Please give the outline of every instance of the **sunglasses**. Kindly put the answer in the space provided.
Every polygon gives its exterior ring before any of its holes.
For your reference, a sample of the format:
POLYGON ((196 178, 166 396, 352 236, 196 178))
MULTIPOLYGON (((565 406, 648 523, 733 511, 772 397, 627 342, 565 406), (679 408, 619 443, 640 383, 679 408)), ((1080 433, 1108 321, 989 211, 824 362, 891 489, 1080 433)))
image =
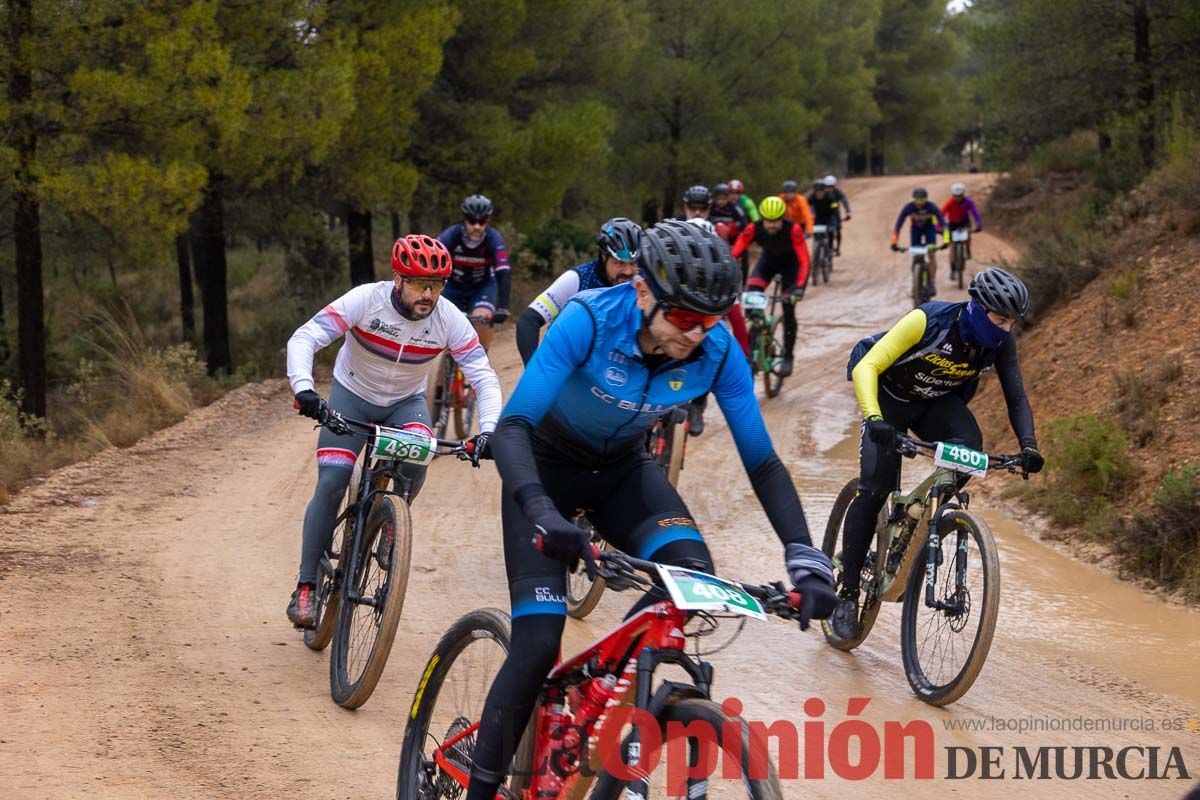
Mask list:
POLYGON ((487 225, 490 219, 486 218, 472 218, 468 217, 465 221, 469 224, 480 226, 481 225, 487 225))
POLYGON ((710 315, 690 310, 674 307, 660 303, 659 308, 663 310, 663 317, 670 323, 684 332, 691 332, 698 327, 707 332, 720 323, 724 315, 710 315))
POLYGON ((446 279, 434 278, 405 278, 404 283, 422 295, 426 290, 434 294, 439 294, 444 290, 446 283, 446 279))

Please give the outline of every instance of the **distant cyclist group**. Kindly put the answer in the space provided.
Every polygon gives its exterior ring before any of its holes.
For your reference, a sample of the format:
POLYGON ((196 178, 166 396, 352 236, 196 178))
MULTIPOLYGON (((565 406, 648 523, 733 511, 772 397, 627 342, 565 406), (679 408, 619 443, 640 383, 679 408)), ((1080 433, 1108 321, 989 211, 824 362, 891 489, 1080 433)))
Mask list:
MULTIPOLYGON (((500 515, 511 612, 511 646, 490 690, 474 739, 466 800, 493 800, 547 675, 554 666, 565 624, 567 569, 597 570, 592 541, 574 518, 581 509, 608 545, 639 559, 712 574, 712 556, 684 499, 645 452, 646 432, 672 409, 700 407, 711 393, 723 412, 748 480, 780 544, 791 590, 797 593, 800 625, 828 617, 840 637, 851 638, 858 623, 859 577, 877 517, 897 471, 896 440, 910 430, 925 438, 981 447, 981 432, 967 406, 983 374, 996 368, 1027 473, 1043 467, 1011 331, 1028 310, 1029 294, 1020 279, 999 268, 984 269, 973 277, 966 302, 927 302, 855 348, 849 373, 862 410, 859 490, 846 518, 846 548, 838 576, 830 556, 814 545, 798 491, 772 443, 755 394, 742 305, 761 307, 753 298, 777 281, 785 339, 775 369, 781 377, 794 373, 795 303, 805 296, 811 262, 808 243, 816 231, 836 257, 851 206, 831 175, 802 195, 793 180, 756 205, 739 179, 684 191, 684 216, 643 227, 627 218, 615 217, 599 226, 594 257, 557 277, 516 319, 516 342, 526 369, 506 403, 488 354, 493 325, 509 317, 510 273, 504 238, 489 224, 495 210, 490 200, 476 193, 462 201, 462 220, 435 237, 415 233, 396 240, 392 252, 393 279, 356 287, 320 310, 294 333, 287 346, 288 373, 299 413, 324 423, 333 415, 432 437, 425 387, 435 362, 444 352, 457 362, 478 396, 478 432, 461 446, 474 459, 494 459, 502 481, 500 515), (315 352, 342 337, 328 399, 317 393, 312 370, 315 352), (748 255, 754 245, 760 254, 751 268, 748 255)), ((318 564, 330 550, 338 517, 364 440, 326 425, 316 439, 317 485, 305 515, 298 581, 286 614, 298 628, 312 629, 318 622, 318 564)), ((893 246, 907 218, 913 242, 931 243, 980 215, 960 183, 940 211, 920 188, 895 222, 893 246)), ((411 503, 425 479, 426 462, 403 464, 411 503)), ((660 589, 641 597, 631 614, 666 598, 660 589)), ((362 602, 382 603, 359 588, 362 602)), ((366 557, 391 550, 374 544, 366 557)))

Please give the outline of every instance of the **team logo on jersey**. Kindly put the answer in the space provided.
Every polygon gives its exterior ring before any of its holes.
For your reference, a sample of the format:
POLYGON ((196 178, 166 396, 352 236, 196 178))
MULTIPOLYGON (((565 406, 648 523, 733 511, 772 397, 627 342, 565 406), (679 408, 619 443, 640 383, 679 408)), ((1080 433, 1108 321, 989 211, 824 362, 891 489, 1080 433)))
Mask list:
POLYGON ((941 351, 945 353, 952 353, 954 350, 954 346, 952 342, 946 342, 941 345, 941 351))
POLYGON ((387 323, 377 318, 370 321, 368 326, 371 331, 385 334, 386 335, 397 337, 401 335, 402 331, 400 326, 387 323))
POLYGON ((628 374, 622 369, 615 367, 608 367, 604 374, 605 380, 610 386, 619 387, 625 385, 628 379, 628 374))
POLYGON ((611 350, 608 355, 608 360, 618 363, 622 364, 626 363, 626 358, 623 354, 616 350, 611 350))
POLYGON ((686 376, 686 370, 682 369, 671 370, 668 376, 668 385, 672 391, 678 391, 683 387, 686 376))

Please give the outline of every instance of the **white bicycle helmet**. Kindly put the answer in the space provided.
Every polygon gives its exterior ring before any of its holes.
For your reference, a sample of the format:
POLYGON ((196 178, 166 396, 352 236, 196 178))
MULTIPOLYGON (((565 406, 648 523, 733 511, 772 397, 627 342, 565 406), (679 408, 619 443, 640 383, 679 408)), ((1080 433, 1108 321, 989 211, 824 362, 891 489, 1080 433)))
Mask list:
POLYGON ((837 185, 837 180, 834 175, 830 174, 825 176, 823 180, 824 185, 828 187, 833 187, 837 185))
POLYGON ((952 183, 951 190, 952 196, 960 197, 965 195, 966 189, 965 184, 961 182, 952 183))

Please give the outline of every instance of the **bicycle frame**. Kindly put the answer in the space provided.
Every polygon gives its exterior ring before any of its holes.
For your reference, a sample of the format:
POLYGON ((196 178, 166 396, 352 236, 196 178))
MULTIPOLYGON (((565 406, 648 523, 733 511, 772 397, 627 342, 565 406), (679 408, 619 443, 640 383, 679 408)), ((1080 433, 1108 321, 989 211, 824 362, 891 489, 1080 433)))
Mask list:
POLYGON ((881 566, 877 571, 879 601, 896 601, 902 597, 918 553, 928 542, 936 547, 937 538, 936 526, 944 510, 947 496, 953 498, 957 494, 956 473, 939 466, 910 492, 893 491, 881 511, 877 526, 880 537, 877 554, 877 564, 881 566), (912 525, 913 534, 904 546, 901 562, 893 572, 887 569, 894 543, 898 543, 908 524, 912 525), (922 506, 918 518, 910 517, 910 510, 919 502, 922 506))
MULTIPOLYGON (((350 536, 343 540, 342 549, 343 558, 339 558, 339 568, 345 564, 340 576, 357 575, 358 561, 363 554, 359 545, 362 531, 365 527, 373 499, 378 495, 391 495, 399 497, 408 502, 411 491, 411 480, 399 471, 401 461, 371 458, 370 453, 374 450, 376 435, 373 431, 367 438, 364 448, 364 463, 355 501, 344 510, 334 522, 334 529, 352 517, 354 521, 350 536), (399 492, 387 488, 389 480, 403 490, 399 492)), ((378 604, 375 598, 361 595, 355 586, 347 584, 345 588, 345 598, 354 603, 376 608, 378 604)), ((338 572, 325 554, 319 567, 336 576, 338 572)), ((339 584, 334 591, 341 588, 339 579, 335 578, 339 584)))
MULTIPOLYGON (((531 763, 515 766, 514 777, 529 777, 529 783, 519 794, 520 800, 540 798, 579 798, 597 775, 595 756, 601 731, 608 720, 608 706, 626 705, 629 692, 636 685, 635 707, 655 716, 671 695, 682 692, 694 697, 708 698, 713 674, 711 664, 693 658, 684 653, 685 639, 682 633, 688 616, 669 601, 661 601, 637 613, 613 631, 568 660, 557 665, 547 677, 531 730, 536 733, 531 763), (682 668, 695 683, 663 682, 651 696, 653 674, 660 664, 673 664, 682 668), (636 683, 621 679, 636 663, 636 683), (573 711, 567 713, 564 703, 570 699, 573 711)), ((479 724, 477 720, 433 750, 436 766, 466 788, 470 777, 446 754, 459 742, 475 733, 479 724)))

